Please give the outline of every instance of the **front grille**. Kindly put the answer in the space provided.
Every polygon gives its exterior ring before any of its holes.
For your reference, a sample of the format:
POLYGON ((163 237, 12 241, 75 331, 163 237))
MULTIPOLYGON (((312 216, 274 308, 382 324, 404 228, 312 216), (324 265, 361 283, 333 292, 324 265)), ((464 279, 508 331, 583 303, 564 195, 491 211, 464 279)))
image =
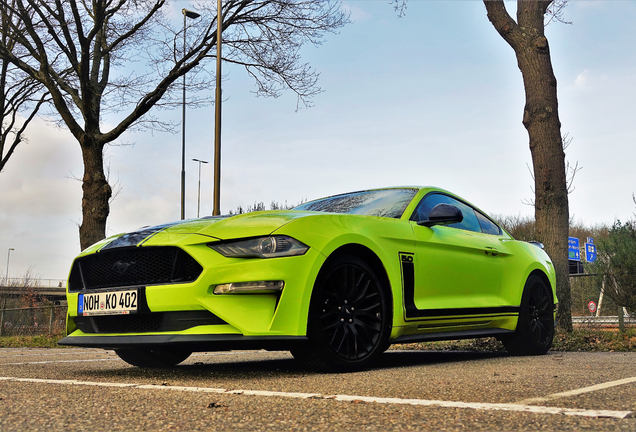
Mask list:
POLYGON ((93 289, 192 282, 196 280, 203 270, 200 264, 180 248, 174 247, 132 247, 106 250, 79 258, 74 262, 69 279, 69 291, 79 291, 85 289, 93 289))
POLYGON ((96 316, 92 317, 84 316, 78 316, 74 319, 76 325, 83 333, 139 333, 158 332, 181 331, 194 327, 204 325, 222 325, 227 323, 215 315, 208 311, 178 311, 176 312, 158 312, 146 314, 140 314, 105 316, 96 316))

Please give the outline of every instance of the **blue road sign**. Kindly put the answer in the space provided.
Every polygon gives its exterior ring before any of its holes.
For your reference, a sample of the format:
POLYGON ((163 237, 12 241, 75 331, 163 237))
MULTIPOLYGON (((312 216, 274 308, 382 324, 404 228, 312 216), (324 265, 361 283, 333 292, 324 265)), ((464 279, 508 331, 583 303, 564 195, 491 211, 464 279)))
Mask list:
POLYGON ((580 261, 580 246, 579 239, 574 237, 569 237, 569 245, 568 256, 569 260, 580 261))
POLYGON ((585 244, 586 254, 586 261, 589 262, 593 262, 596 260, 597 254, 596 246, 593 243, 593 239, 588 238, 588 240, 592 240, 592 242, 589 242, 585 244))

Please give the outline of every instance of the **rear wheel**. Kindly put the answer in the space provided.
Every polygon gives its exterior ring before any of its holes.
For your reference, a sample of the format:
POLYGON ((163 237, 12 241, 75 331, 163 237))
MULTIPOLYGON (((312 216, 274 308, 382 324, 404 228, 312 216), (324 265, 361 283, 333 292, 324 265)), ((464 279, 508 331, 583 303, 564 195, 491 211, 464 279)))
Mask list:
POLYGON ((186 360, 191 354, 191 352, 182 350, 174 349, 130 349, 115 349, 115 353, 124 361, 133 366, 155 368, 172 367, 186 360))
POLYGON ((313 370, 322 371, 350 371, 364 369, 380 354, 387 348, 390 331, 390 314, 387 295, 383 285, 372 268, 364 261, 356 256, 350 255, 338 258, 322 271, 314 287, 309 313, 307 334, 311 346, 292 350, 294 357, 313 370))
POLYGON ((551 347, 554 334, 554 313, 552 292, 540 277, 533 275, 527 280, 524 290, 518 323, 515 335, 502 340, 507 351, 513 355, 541 355, 546 353, 551 347))

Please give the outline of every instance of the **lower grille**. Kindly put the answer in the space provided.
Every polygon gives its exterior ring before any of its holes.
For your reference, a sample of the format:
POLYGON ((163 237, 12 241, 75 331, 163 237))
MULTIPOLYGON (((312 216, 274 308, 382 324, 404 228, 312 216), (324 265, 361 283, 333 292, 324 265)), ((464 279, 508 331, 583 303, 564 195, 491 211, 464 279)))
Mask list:
POLYGON ((117 315, 109 316, 77 316, 75 319, 75 324, 82 332, 90 334, 101 333, 140 333, 159 332, 182 331, 194 327, 204 325, 223 325, 227 323, 215 315, 208 311, 178 311, 174 312, 158 312, 146 314, 117 315))

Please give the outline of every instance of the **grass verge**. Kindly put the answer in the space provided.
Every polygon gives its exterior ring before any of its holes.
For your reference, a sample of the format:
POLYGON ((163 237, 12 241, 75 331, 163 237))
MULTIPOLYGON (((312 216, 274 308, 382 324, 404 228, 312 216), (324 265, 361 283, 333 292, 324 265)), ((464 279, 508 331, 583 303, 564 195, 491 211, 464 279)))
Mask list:
POLYGON ((44 335, 38 336, 4 336, 0 337, 0 348, 63 348, 56 343, 63 338, 63 335, 54 335, 52 336, 44 335))

